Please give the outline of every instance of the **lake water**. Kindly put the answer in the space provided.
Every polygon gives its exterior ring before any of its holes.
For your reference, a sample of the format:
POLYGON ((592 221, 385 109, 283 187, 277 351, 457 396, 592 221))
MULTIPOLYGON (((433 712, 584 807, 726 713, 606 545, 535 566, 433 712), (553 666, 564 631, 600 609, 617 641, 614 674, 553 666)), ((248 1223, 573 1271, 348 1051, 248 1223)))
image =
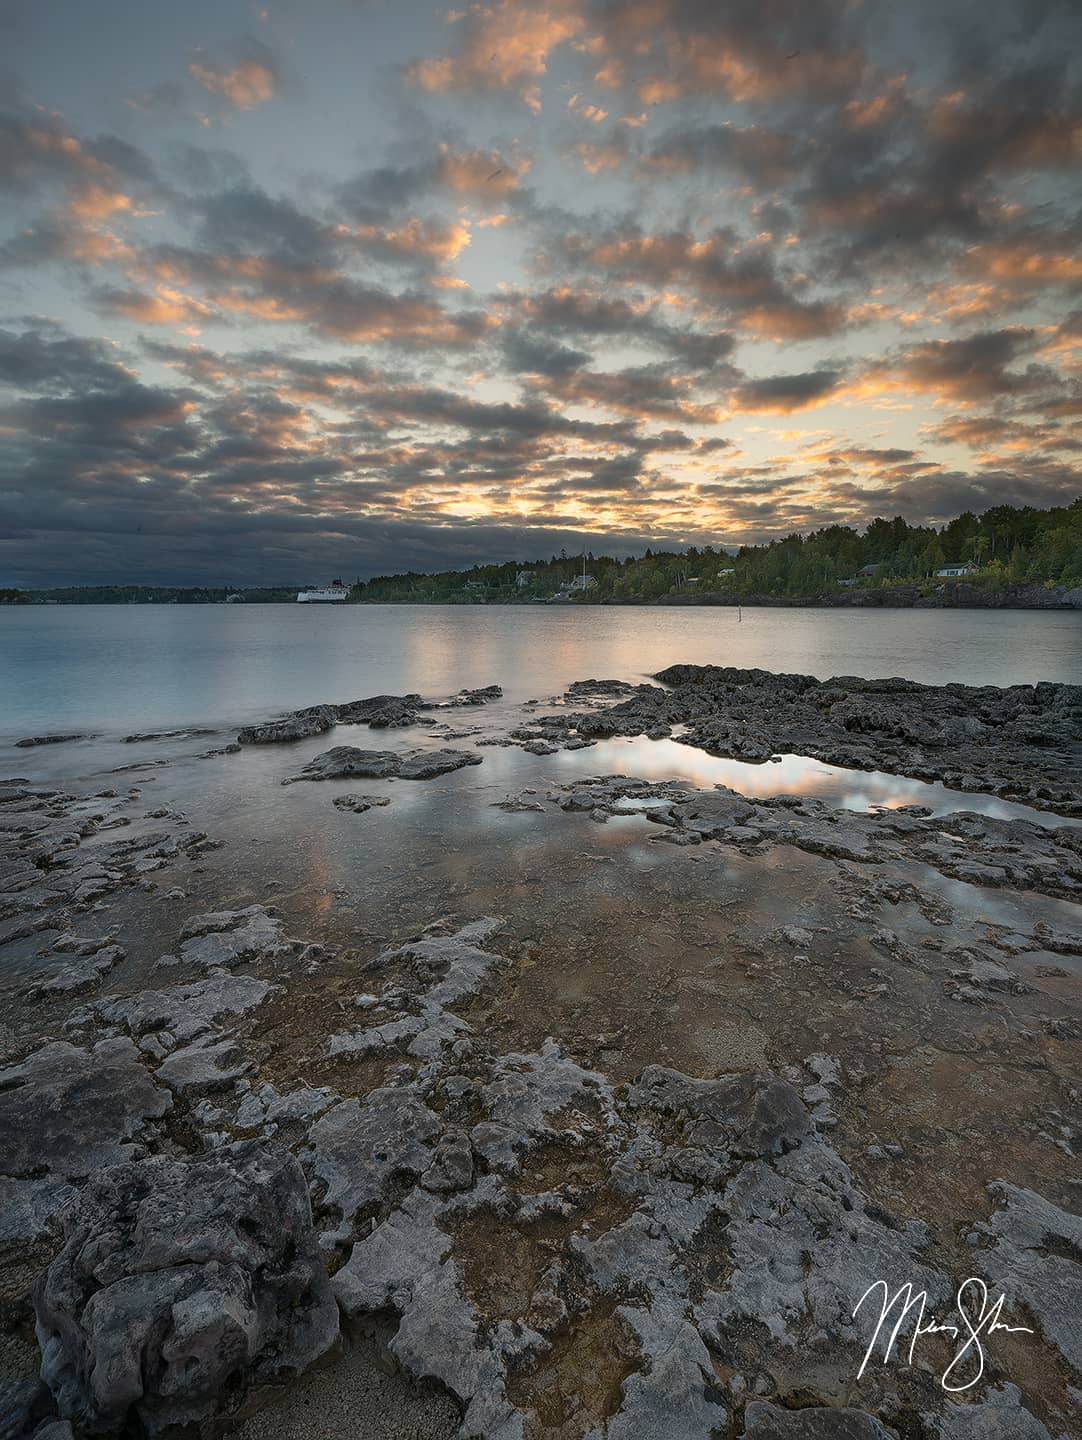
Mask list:
POLYGON ((499 682, 511 701, 553 694, 574 680, 590 677, 643 679, 674 661, 727 664, 815 674, 899 675, 929 683, 1006 684, 1082 680, 1082 614, 1069 612, 869 611, 747 608, 742 620, 729 608, 423 607, 179 606, 0 607, 0 732, 5 738, 68 728, 117 732, 198 722, 228 723, 326 701, 339 702, 381 692, 438 694, 499 682))

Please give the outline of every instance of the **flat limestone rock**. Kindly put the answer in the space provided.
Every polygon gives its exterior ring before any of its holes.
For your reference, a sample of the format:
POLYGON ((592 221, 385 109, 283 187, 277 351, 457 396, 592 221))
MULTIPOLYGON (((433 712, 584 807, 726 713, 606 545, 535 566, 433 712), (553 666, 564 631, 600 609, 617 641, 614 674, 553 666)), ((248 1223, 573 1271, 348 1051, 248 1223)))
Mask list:
POLYGON ((319 948, 285 936, 283 922, 268 906, 256 904, 239 910, 208 913, 189 922, 181 932, 182 943, 176 955, 166 955, 159 958, 158 965, 188 964, 222 968, 253 960, 273 960, 289 957, 303 958, 319 948))
POLYGON ((315 1242, 307 1189, 296 1159, 259 1141, 244 1141, 195 1160, 156 1158, 103 1170, 92 1179, 64 1221, 65 1245, 33 1292, 37 1333, 42 1352, 42 1373, 62 1417, 89 1431, 114 1433, 134 1424, 147 1434, 212 1418, 239 1390, 298 1374, 325 1352, 338 1336, 338 1313, 315 1242))
POLYGON ((91 1051, 62 1042, 47 1044, 18 1065, 0 1070, 0 1239, 35 1238, 44 1232, 45 1223, 70 1194, 70 1187, 104 1167, 134 1158, 139 1152, 139 1140, 148 1121, 158 1119, 172 1108, 170 1092, 157 1085, 141 1063, 137 1048, 129 1038, 103 1040, 91 1051))
POLYGON ((160 990, 147 990, 132 996, 103 998, 95 1003, 94 1009, 106 1023, 124 1026, 134 1038, 158 1031, 167 1031, 179 1042, 187 1041, 206 1031, 222 1016, 243 1014, 259 1006, 277 988, 264 981, 250 976, 235 976, 219 969, 200 981, 160 990))
POLYGON ((937 1440, 1053 1440, 1045 1426, 1021 1404, 1021 1394, 1017 1386, 1008 1382, 998 1388, 989 1390, 983 1403, 948 1404, 943 1416, 926 1415, 922 1417, 929 1425, 937 1440))
POLYGON ((1078 1375, 1082 1376, 1082 1259, 1082 1216, 1066 1212, 1034 1192, 998 1181, 988 1188, 1004 1203, 984 1228, 994 1241, 993 1248, 981 1255, 988 1278, 1006 1294, 1012 1305, 1024 1305, 1035 1318, 1044 1334, 1078 1375))
POLYGON ((442 1129, 438 1117, 409 1090, 384 1087, 371 1091, 363 1100, 349 1099, 331 1109, 318 1120, 310 1134, 311 1149, 304 1158, 309 1174, 325 1186, 325 1206, 338 1210, 347 1224, 357 1212, 383 1201, 394 1178, 410 1174, 416 1182, 434 1160, 432 1147, 442 1129))
POLYGON ((204 1039, 172 1052, 163 1060, 156 1073, 156 1078, 174 1092, 187 1098, 233 1087, 249 1068, 235 1042, 228 1037, 218 1040, 204 1039))
POLYGON ((631 1092, 631 1104, 692 1117, 684 1126, 688 1145, 726 1149, 743 1158, 780 1155, 795 1147, 813 1131, 813 1124, 796 1091, 782 1079, 763 1073, 732 1074, 716 1080, 698 1080, 658 1066, 648 1066, 631 1092))

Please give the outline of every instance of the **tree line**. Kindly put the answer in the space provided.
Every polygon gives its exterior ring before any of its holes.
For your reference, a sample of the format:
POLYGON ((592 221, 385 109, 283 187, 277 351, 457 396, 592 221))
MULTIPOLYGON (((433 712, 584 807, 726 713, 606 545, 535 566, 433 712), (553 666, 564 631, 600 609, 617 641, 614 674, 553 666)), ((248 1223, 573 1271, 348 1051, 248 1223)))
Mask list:
MULTIPOLYGON (((971 564, 978 568, 966 581, 987 587, 1024 583, 1072 586, 1082 585, 1082 496, 1069 506, 1040 510, 1030 507, 996 506, 979 516, 967 511, 940 528, 909 525, 903 518, 874 519, 863 531, 837 524, 803 535, 796 533, 761 545, 742 546, 734 553, 718 546, 692 547, 680 552, 647 550, 644 555, 624 558, 586 552, 585 567, 594 584, 575 595, 581 602, 650 600, 681 593, 727 592, 737 596, 812 597, 847 588, 870 588, 902 583, 943 584, 935 572, 951 564, 971 564)), ((353 587, 353 598, 366 602, 426 602, 467 603, 480 599, 503 601, 546 599, 569 587, 583 571, 583 555, 561 555, 424 574, 413 572, 376 577, 353 587)))
MULTIPOLYGON (((621 558, 588 551, 429 573, 395 573, 353 583, 350 598, 361 603, 414 602, 456 603, 538 601, 566 592, 582 602, 642 602, 677 594, 722 593, 737 597, 828 597, 845 589, 917 584, 927 588, 955 582, 938 579, 936 572, 949 564, 969 564, 977 568, 965 581, 986 589, 1024 583, 1071 587, 1082 585, 1082 499, 1043 511, 1032 507, 996 506, 979 515, 967 511, 940 528, 911 525, 901 518, 872 520, 863 531, 838 524, 731 551, 721 546, 690 547, 681 551, 647 550, 644 555, 621 558), (585 567, 589 588, 570 589, 585 567)), ((222 603, 232 598, 250 602, 293 602, 301 585, 250 588, 100 585, 34 591, 0 589, 0 603, 222 603)))

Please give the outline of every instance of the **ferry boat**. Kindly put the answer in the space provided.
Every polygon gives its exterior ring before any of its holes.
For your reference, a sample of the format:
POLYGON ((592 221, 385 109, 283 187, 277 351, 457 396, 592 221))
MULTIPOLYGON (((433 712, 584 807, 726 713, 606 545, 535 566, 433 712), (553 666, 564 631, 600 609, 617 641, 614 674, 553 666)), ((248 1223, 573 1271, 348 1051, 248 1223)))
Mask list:
POLYGON ((350 587, 344 584, 341 579, 336 579, 328 586, 299 592, 297 596, 297 603, 329 603, 344 602, 348 597, 350 587))

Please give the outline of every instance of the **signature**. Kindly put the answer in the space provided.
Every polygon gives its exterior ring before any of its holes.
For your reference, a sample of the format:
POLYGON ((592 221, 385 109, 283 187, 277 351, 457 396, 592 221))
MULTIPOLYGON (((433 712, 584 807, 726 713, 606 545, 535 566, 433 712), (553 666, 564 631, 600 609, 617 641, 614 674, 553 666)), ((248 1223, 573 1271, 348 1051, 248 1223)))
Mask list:
POLYGON ((858 1301, 853 1313, 854 1318, 871 1296, 878 1292, 880 1309, 877 1322, 858 1374, 861 1378, 893 1313, 893 1328, 889 1330, 882 1359, 884 1365, 889 1362, 901 1330, 911 1312, 915 1312, 913 1333, 909 1341, 907 1363, 912 1364, 917 1340, 926 1335, 945 1334, 961 1344, 941 1378, 942 1388, 953 1393, 960 1393, 977 1384, 983 1375, 985 1360, 981 1341, 999 1331, 1007 1333, 1034 1333, 1029 1327, 1008 1325, 1000 1319, 1005 1303, 1003 1292, 991 1303, 987 1284, 979 1277, 969 1277, 958 1288, 955 1304, 960 1323, 940 1323, 928 1308, 927 1291, 914 1292, 911 1282, 902 1285, 891 1297, 887 1283, 881 1279, 871 1284, 858 1301), (971 1378, 962 1379, 972 1370, 971 1378))

